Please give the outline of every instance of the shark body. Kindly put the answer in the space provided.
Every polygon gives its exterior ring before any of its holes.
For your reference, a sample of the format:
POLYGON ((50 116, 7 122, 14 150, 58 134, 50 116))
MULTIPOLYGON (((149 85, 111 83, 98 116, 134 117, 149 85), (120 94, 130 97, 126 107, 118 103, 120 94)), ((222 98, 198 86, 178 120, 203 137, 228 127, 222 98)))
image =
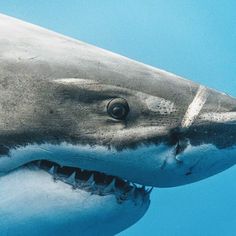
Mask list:
POLYGON ((72 235, 78 232, 82 235, 113 235, 130 226, 144 215, 149 206, 150 189, 144 186, 161 187, 171 187, 195 182, 216 174, 234 165, 236 161, 235 155, 236 117, 236 100, 228 95, 205 87, 165 71, 154 68, 107 51, 4 15, 0 15, 0 186, 2 190, 0 196, 0 223, 0 232, 4 235, 29 235, 50 235, 55 234, 72 235))

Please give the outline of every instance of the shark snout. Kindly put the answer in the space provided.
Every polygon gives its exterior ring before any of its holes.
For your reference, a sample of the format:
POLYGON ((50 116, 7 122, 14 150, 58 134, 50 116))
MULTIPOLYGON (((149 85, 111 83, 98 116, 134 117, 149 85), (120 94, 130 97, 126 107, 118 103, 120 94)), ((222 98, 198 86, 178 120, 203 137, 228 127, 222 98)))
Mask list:
POLYGON ((176 186, 195 182, 217 174, 236 164, 236 100, 228 95, 209 89, 200 85, 192 100, 185 111, 179 126, 175 129, 173 131, 169 137, 171 146, 168 151, 163 153, 163 162, 160 166, 160 169, 154 172, 157 176, 155 186, 164 187, 176 186))

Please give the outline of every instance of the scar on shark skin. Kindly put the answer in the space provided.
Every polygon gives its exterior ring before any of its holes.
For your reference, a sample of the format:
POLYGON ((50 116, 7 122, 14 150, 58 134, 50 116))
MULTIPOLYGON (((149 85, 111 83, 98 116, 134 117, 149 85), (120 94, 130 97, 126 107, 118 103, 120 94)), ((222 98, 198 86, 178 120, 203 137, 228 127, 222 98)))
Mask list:
POLYGON ((184 116, 181 124, 182 128, 189 128, 192 124, 199 114, 205 103, 209 95, 206 88, 204 86, 200 85, 198 90, 192 102, 189 106, 184 116))

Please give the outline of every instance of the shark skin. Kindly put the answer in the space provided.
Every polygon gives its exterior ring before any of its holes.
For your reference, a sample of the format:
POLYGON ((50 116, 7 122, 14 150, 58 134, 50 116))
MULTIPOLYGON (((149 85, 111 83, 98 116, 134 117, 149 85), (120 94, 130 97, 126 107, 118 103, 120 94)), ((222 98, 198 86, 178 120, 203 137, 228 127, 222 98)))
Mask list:
POLYGON ((172 187, 191 183, 205 179, 229 168, 236 163, 236 100, 230 96, 203 86, 170 73, 132 60, 122 56, 13 18, 0 14, 0 190, 0 235, 35 235, 76 235, 114 235, 129 227, 140 219, 148 209, 150 202, 149 198, 152 188, 145 187, 172 187))

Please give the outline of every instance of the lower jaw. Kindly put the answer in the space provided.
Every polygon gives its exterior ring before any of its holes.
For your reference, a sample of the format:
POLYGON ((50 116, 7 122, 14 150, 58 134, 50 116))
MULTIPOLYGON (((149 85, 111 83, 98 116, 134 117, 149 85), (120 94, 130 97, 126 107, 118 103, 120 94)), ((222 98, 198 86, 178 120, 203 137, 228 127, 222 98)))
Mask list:
MULTIPOLYGON (((148 208, 150 203, 148 195, 144 198, 140 193, 135 198, 134 195, 118 204, 116 199, 116 195, 112 193, 102 196, 95 194, 79 187, 75 188, 71 185, 58 179, 56 181, 49 170, 43 169, 32 163, 28 164, 8 173, 0 178, 0 235, 5 235, 14 236, 17 231, 21 235, 77 235, 78 233, 82 235, 98 235, 103 235, 105 229, 108 235, 114 235, 128 227, 139 220, 144 215, 148 208)), ((63 178, 62 174, 59 175, 63 178)))

